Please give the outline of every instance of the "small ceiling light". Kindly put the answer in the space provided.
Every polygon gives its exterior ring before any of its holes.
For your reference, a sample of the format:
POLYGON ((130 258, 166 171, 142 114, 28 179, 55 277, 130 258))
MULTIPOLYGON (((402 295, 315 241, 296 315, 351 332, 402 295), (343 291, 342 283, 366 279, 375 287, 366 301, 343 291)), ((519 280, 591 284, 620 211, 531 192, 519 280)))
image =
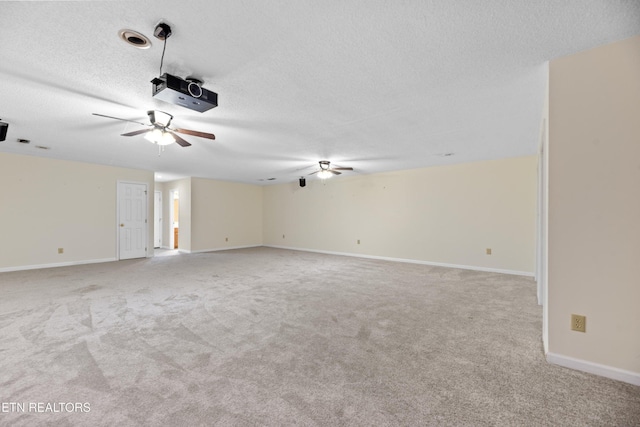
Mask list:
POLYGON ((147 49, 151 46, 151 42, 147 37, 140 33, 136 31, 128 29, 124 29, 119 31, 119 35, 122 40, 131 45, 137 48, 142 49, 147 49))

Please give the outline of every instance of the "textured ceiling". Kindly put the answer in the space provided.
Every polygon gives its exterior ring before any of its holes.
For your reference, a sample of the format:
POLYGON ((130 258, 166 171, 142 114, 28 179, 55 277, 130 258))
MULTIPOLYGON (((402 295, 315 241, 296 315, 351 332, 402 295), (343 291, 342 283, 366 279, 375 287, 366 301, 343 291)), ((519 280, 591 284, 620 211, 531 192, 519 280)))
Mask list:
POLYGON ((0 151, 150 170, 163 174, 161 180, 190 176, 259 184, 288 182, 313 171, 319 160, 327 159, 336 165, 356 168, 348 174, 377 172, 536 154, 546 81, 546 61, 640 34, 640 1, 623 0, 347 1, 175 1, 153 1, 48 1, 0 2, 0 118, 10 124, 7 140, 0 143, 0 151), (160 20, 171 25, 174 34, 167 40, 163 71, 183 77, 193 75, 204 79, 204 88, 219 93, 219 106, 202 114, 152 98, 150 80, 159 75, 163 43, 153 36, 153 29, 160 20), (193 145, 185 149, 173 143, 163 152, 140 136, 126 138, 118 135, 142 128, 138 125, 94 116, 92 112, 144 122, 148 109, 159 109, 175 115, 173 126, 215 133, 216 141, 184 136, 193 145), (137 30, 151 39, 153 46, 143 51, 126 44, 117 36, 120 29, 137 30), (17 138, 31 139, 31 144, 18 144, 17 138))

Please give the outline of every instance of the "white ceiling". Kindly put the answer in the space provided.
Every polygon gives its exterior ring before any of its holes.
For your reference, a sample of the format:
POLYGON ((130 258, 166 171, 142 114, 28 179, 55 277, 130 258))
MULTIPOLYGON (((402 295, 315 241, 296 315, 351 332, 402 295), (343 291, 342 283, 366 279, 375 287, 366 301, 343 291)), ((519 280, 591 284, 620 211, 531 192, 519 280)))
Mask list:
POLYGON ((0 120, 10 123, 6 142, 0 142, 0 151, 150 170, 162 174, 162 180, 191 176, 258 184, 290 182, 314 170, 318 160, 329 159, 333 165, 355 167, 349 174, 377 172, 536 154, 546 81, 546 61, 640 34, 640 0, 495 0, 319 1, 283 0, 191 1, 159 0, 155 1, 0 1, 0 120), (219 106, 202 114, 151 98, 151 79, 158 76, 163 45, 152 33, 160 20, 172 26, 173 34, 167 41, 163 72, 185 77, 192 74, 205 80, 204 87, 219 94, 219 106), (126 138, 118 135, 143 128, 139 125, 93 116, 97 113, 145 122, 148 109, 159 109, 174 114, 173 126, 215 133, 216 141, 184 136, 193 146, 184 148, 172 143, 159 157, 158 148, 140 136, 126 138), (147 35, 154 45, 147 50, 136 49, 118 38, 120 29, 132 29, 147 35), (19 137, 32 141, 27 145, 16 142, 19 137))

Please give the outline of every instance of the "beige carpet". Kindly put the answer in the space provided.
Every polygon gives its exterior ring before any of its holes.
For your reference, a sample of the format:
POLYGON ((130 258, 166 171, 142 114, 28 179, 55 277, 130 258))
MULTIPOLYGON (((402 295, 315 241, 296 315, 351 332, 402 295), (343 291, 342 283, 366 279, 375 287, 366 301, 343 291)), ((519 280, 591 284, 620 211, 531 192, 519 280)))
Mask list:
POLYGON ((640 426, 640 388, 545 363, 541 346, 541 310, 535 300, 535 284, 531 278, 264 248, 220 252, 169 256, 101 264, 0 274, 0 425, 99 425, 378 426, 455 425, 608 426, 640 426))

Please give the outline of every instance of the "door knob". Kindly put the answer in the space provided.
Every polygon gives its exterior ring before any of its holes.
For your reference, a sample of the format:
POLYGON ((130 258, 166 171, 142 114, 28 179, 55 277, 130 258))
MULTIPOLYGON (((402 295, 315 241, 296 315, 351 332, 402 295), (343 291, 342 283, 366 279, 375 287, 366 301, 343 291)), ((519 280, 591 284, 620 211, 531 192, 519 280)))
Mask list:
POLYGON ((124 227, 124 224, 122 223, 121 222, 120 227, 124 227))

